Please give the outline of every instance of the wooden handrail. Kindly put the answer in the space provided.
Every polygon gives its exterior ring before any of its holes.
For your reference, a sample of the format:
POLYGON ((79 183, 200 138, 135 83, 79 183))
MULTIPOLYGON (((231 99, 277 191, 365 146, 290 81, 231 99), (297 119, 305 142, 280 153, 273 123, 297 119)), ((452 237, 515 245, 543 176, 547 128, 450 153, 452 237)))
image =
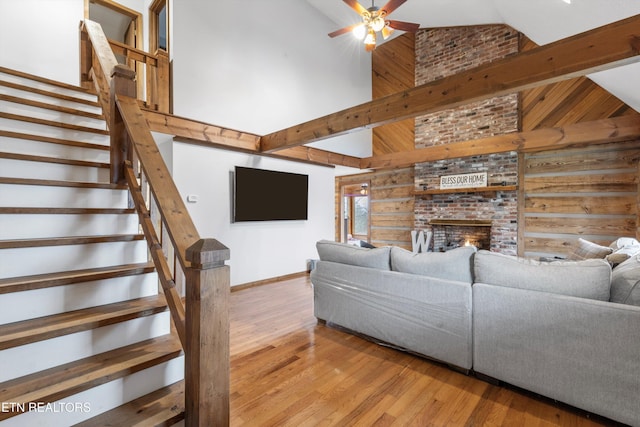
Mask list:
MULTIPOLYGON (((224 262, 229 259, 229 249, 214 239, 201 239, 151 133, 150 128, 136 98, 135 72, 124 65, 119 65, 100 26, 87 20, 80 29, 86 29, 87 37, 81 30, 80 39, 81 56, 85 62, 90 55, 92 67, 83 62, 80 68, 81 75, 92 76, 101 103, 108 121, 111 141, 111 181, 115 183, 128 183, 131 194, 132 203, 135 207, 163 288, 175 327, 185 352, 185 425, 190 426, 229 426, 229 404, 229 305, 230 279, 229 268, 224 262), (186 279, 186 309, 176 288, 177 266, 172 269, 167 259, 157 227, 168 236, 175 257, 186 279), (151 211, 152 206, 160 215, 159 225, 154 222, 151 211), (148 186, 148 200, 144 197, 148 186), (145 187, 141 186, 139 181, 144 181, 145 187)), ((159 69, 158 74, 167 72, 159 69)))
MULTIPOLYGON (((146 99, 142 99, 148 107, 168 114, 170 107, 169 93, 170 70, 169 57, 166 51, 159 50, 152 54, 117 41, 106 38, 99 24, 89 20, 81 21, 80 30, 80 56, 81 62, 80 66, 81 84, 86 88, 92 81, 96 91, 105 90, 110 86, 110 76, 101 74, 112 69, 118 63, 115 54, 124 56, 127 60, 134 61, 140 64, 139 70, 146 70, 138 75, 138 79, 146 81, 146 99), (100 63, 99 67, 93 66, 95 62, 100 63)), ((109 108, 107 105, 103 105, 106 112, 109 108)))
POLYGON ((169 235, 181 265, 185 269, 191 267, 190 263, 186 258, 186 252, 188 248, 200 239, 199 235, 179 192, 164 162, 142 112, 139 107, 136 99, 124 96, 116 95, 116 102, 122 115, 126 128, 136 153, 141 164, 142 170, 146 176, 169 235))

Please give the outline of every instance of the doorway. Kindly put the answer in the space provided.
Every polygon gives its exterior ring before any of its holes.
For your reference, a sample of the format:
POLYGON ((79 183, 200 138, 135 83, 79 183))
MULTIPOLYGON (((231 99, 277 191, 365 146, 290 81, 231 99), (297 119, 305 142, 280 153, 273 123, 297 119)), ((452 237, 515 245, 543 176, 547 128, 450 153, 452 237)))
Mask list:
MULTIPOLYGON (((84 17, 100 24, 107 38, 137 49, 144 50, 142 26, 143 19, 141 13, 137 12, 111 0, 85 0, 84 7, 84 17)), ((125 64, 133 70, 139 75, 139 65, 133 60, 128 60, 121 55, 115 54, 119 63, 125 64)), ((144 79, 138 77, 137 82, 138 88, 138 93, 143 93, 144 79)))
POLYGON ((345 243, 359 243, 361 242, 370 243, 370 182, 366 181, 358 184, 349 184, 341 187, 341 241, 345 243))

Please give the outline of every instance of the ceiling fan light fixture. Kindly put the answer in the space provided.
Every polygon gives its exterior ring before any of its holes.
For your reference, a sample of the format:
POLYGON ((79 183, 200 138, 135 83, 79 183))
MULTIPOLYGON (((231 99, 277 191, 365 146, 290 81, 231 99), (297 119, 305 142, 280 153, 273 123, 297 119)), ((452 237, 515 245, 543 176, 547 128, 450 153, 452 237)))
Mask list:
POLYGON ((363 40, 365 37, 367 33, 366 25, 363 23, 353 28, 352 33, 358 40, 363 40))
POLYGON ((393 33, 394 31, 395 30, 388 25, 386 25, 382 28, 381 32, 384 40, 388 39, 393 33))
POLYGON ((375 49, 376 41, 376 35, 374 30, 370 28, 364 40, 365 48, 368 51, 375 49))
POLYGON ((384 19, 380 16, 376 16, 370 23, 370 27, 376 32, 380 31, 384 29, 386 24, 384 19))

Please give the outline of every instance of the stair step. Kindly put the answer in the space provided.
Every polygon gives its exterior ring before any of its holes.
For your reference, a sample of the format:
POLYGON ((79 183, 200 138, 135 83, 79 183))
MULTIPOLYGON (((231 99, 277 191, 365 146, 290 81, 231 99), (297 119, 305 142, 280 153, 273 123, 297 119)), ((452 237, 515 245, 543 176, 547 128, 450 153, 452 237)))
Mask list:
POLYGON ((17 104, 21 104, 27 106, 55 111, 61 113, 85 117, 98 120, 106 120, 103 114, 94 113, 69 107, 60 106, 40 101, 32 100, 10 95, 0 94, 0 100, 17 104))
POLYGON ((4 382, 0 384, 0 402, 10 402, 18 404, 13 406, 10 411, 0 412, 0 421, 21 414, 19 404, 27 406, 29 402, 39 402, 50 403, 117 379, 121 378, 181 356, 182 352, 178 338, 171 335, 165 335, 113 350, 73 362, 65 364, 4 382))
POLYGON ((50 208, 28 207, 0 207, 0 214, 131 214, 136 213, 134 209, 125 208, 119 209, 121 208, 50 208))
POLYGON ((126 242, 144 240, 144 235, 140 234, 123 234, 121 235, 87 236, 62 237, 46 238, 22 239, 0 240, 0 249, 26 248, 33 247, 55 246, 76 245, 90 244, 112 242, 126 242))
POLYGON ((41 83, 60 88, 94 96, 97 96, 94 90, 57 81, 24 72, 15 70, 8 68, 0 66, 0 73, 11 75, 24 79, 30 80, 41 83))
POLYGON ((75 425, 73 427, 91 427, 135 425, 136 426, 170 426, 184 419, 185 404, 184 381, 180 381, 141 397, 126 404, 75 425))
POLYGON ((109 135, 109 130, 98 129, 90 127, 76 125, 65 123, 58 121, 48 120, 15 114, 10 113, 0 112, 0 118, 35 124, 60 128, 68 130, 77 131, 102 135, 109 135))
POLYGON ((39 156, 17 153, 0 152, 0 158, 15 160, 60 164, 78 166, 87 167, 110 168, 110 163, 88 161, 82 160, 77 160, 53 157, 39 156))
POLYGON ((102 189, 119 190, 127 190, 127 184, 102 183, 90 182, 68 181, 36 179, 22 178, 12 178, 0 177, 0 184, 30 185, 37 186, 69 187, 80 188, 102 189))
POLYGON ((121 277, 150 273, 156 270, 152 262, 143 263, 129 264, 97 268, 52 273, 1 279, 0 280, 0 294, 33 290, 52 287, 100 280, 121 277))
POLYGON ((66 312, 59 314, 12 323, 0 326, 0 350, 20 346, 61 336, 97 328, 159 313, 167 310, 166 300, 162 294, 84 309, 66 312))
POLYGON ((0 130, 0 137, 4 137, 36 141, 70 146, 100 150, 109 151, 110 149, 109 145, 105 145, 93 143, 70 140, 57 138, 41 135, 28 134, 19 132, 0 130))
POLYGON ((9 88, 42 96, 54 98, 64 101, 72 102, 89 106, 94 107, 101 107, 97 100, 92 100, 86 99, 79 97, 62 94, 46 90, 28 86, 17 83, 0 80, 0 86, 9 88))

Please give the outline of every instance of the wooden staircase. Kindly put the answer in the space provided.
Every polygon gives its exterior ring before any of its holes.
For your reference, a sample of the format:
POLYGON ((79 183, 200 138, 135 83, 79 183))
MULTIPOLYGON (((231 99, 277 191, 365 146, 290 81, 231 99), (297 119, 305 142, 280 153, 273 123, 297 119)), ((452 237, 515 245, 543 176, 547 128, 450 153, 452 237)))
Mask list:
POLYGON ((81 88, 55 82, 0 67, 0 426, 137 425, 171 425, 184 419, 184 357, 179 339, 173 334, 164 294, 158 292, 158 280, 134 211, 130 206, 128 188, 109 183, 109 139, 103 115, 95 95, 81 88))

